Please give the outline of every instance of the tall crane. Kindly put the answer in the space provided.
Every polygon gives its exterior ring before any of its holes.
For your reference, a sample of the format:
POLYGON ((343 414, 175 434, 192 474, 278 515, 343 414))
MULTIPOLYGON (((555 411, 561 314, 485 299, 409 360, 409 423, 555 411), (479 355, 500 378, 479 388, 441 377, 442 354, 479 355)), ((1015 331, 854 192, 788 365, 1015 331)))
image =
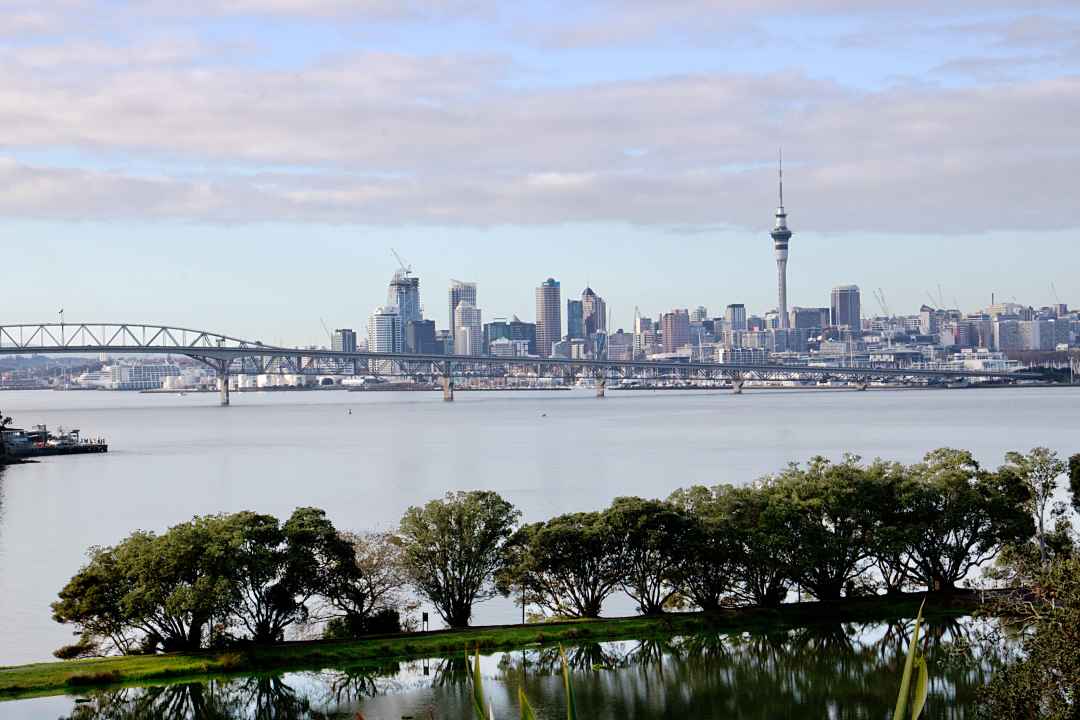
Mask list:
POLYGON ((886 318, 892 318, 893 316, 890 308, 887 303, 886 298, 882 289, 880 288, 874 291, 874 296, 881 308, 886 318))
POLYGON ((406 263, 399 254, 394 248, 390 248, 393 255, 399 264, 400 268, 404 275, 408 276, 412 274, 412 266, 407 264, 406 263))

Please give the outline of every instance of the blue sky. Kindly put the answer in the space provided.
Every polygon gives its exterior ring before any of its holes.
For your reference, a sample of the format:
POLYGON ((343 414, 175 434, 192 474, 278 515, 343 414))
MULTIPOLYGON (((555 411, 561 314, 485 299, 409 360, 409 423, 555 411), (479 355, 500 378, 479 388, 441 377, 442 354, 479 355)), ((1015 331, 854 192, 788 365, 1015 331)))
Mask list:
POLYGON ((774 305, 775 270, 768 235, 775 203, 775 153, 784 145, 787 205, 793 230, 789 285, 792 305, 824 305, 833 284, 863 285, 864 307, 877 311, 869 291, 880 286, 897 311, 914 311, 940 283, 946 299, 970 310, 988 303, 990 294, 1033 304, 1050 303, 1052 282, 1065 301, 1080 304, 1074 277, 1080 258, 1072 178, 1080 150, 1080 9, 1068 2, 841 0, 703 0, 492 3, 486 0, 193 0, 177 11, 171 3, 68 0, 47 4, 0 0, 0 255, 9 302, 0 307, 0 322, 45 321, 63 304, 68 320, 168 322, 292 344, 321 341, 320 321, 362 329, 395 267, 393 246, 416 267, 428 313, 444 326, 449 278, 478 281, 484 315, 533 317, 533 288, 548 275, 562 279, 565 296, 589 283, 608 299, 617 325, 629 327, 634 312, 743 302, 761 313, 774 305))

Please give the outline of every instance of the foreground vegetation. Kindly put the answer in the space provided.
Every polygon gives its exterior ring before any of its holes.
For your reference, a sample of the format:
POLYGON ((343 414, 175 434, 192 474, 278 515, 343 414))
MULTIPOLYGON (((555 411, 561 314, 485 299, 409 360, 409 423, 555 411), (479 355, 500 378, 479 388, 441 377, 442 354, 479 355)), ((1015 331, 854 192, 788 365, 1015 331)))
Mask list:
MULTIPOLYGON (((780 631, 791 628, 847 622, 883 622, 915 617, 924 596, 915 594, 892 597, 860 598, 831 603, 794 603, 778 609, 732 608, 713 613, 670 613, 662 616, 570 621, 374 636, 359 640, 291 642, 226 650, 108 657, 0 668, 0 699, 14 699, 85 691, 93 687, 189 682, 217 675, 247 674, 251 672, 344 669, 433 656, 454 656, 478 648, 485 651, 514 650, 528 646, 623 640, 659 639, 703 633, 780 631)), ((971 592, 932 595, 927 605, 927 617, 944 619, 967 615, 979 606, 980 594, 971 592)))
MULTIPOLYGON (((300 507, 286 521, 250 512, 196 518, 159 535, 139 530, 116 546, 91 549, 89 562, 63 588, 53 606, 53 619, 73 627, 78 640, 55 655, 74 662, 0 670, 0 694, 46 692, 66 687, 279 668, 301 669, 459 651, 468 643, 494 649, 576 638, 611 639, 731 627, 837 621, 854 612, 885 614, 918 591, 970 605, 959 584, 996 561, 990 575, 1000 586, 1024 588, 1024 597, 995 609, 1006 616, 1033 607, 1023 622, 1036 627, 1056 606, 1048 588, 1077 569, 1061 563, 1078 554, 1065 506, 1052 502, 1061 476, 1070 471, 1073 492, 1080 486, 1080 455, 1067 464, 1042 447, 1025 454, 1009 453, 996 471, 981 467, 969 452, 940 448, 915 465, 846 457, 837 464, 820 457, 744 486, 689 487, 665 499, 619 498, 603 511, 576 513, 522 526, 518 510, 494 492, 459 492, 406 511, 395 534, 339 532, 320 509, 300 507), (538 612, 533 619, 563 623, 468 630, 475 604, 501 593, 538 612), (597 622, 605 600, 621 590, 635 601, 641 618, 597 622), (433 607, 453 633, 397 634, 416 629, 417 597, 433 607), (314 630, 330 643, 285 643, 287 637, 310 636, 314 630), (784 606, 794 593, 819 602, 784 606)), ((1016 662, 1044 664, 1035 650, 1016 662)), ((1072 690, 1065 705, 1076 707, 1072 690)))

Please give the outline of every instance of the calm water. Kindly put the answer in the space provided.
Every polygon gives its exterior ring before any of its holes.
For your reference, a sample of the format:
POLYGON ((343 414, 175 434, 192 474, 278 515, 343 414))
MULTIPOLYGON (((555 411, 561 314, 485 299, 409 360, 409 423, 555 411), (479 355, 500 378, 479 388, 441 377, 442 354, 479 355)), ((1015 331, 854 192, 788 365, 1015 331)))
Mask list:
MULTIPOLYGON (((887 720, 894 704, 910 625, 837 625, 768 635, 699 636, 660 641, 593 644, 566 648, 581 717, 599 720, 724 719, 887 720)), ((79 698, 58 697, 0 705, 6 719, 18 720, 42 717, 89 719, 196 718, 230 719, 293 718, 361 718, 373 720, 472 718, 465 655, 451 659, 436 659, 369 668, 242 678, 202 684, 106 691, 79 698)), ((501 653, 481 658, 485 690, 498 718, 517 718, 517 689, 522 686, 541 719, 566 718, 558 650, 534 648, 523 652, 501 653)), ((954 654, 956 641, 971 631, 967 621, 928 626, 928 653, 932 680, 926 716, 943 720, 973 717, 975 693, 989 679, 991 664, 986 656, 954 654)))
MULTIPOLYGON (((49 602, 81 564, 88 546, 115 543, 136 528, 160 530, 198 514, 249 509, 285 517, 300 504, 325 508, 340 529, 392 528, 405 509, 454 489, 496 489, 535 520, 563 512, 601 508, 617 495, 665 496, 682 485, 747 481, 818 453, 838 458, 844 451, 914 462, 928 449, 948 445, 973 449, 984 463, 997 465, 1007 450, 1046 445, 1065 453, 1080 451, 1080 392, 1073 389, 997 389, 944 391, 757 391, 738 396, 725 393, 613 392, 602 402, 587 392, 515 393, 460 393, 456 403, 444 403, 438 393, 238 393, 231 408, 216 407, 217 396, 89 392, 0 392, 0 407, 21 426, 43 423, 81 428, 86 434, 107 436, 113 450, 108 455, 57 458, 5 470, 0 485, 0 665, 48 659, 52 650, 71 641, 69 631, 49 620, 49 602)), ((494 601, 478 608, 477 622, 512 622, 519 611, 508 601, 494 601)), ((627 601, 616 598, 606 611, 630 612, 627 601)))

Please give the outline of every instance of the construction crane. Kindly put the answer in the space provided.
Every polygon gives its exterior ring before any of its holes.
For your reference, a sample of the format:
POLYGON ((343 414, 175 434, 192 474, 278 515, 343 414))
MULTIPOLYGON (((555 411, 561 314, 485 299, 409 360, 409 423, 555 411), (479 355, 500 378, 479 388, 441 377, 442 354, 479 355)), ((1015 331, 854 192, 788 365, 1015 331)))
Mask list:
POLYGON ((1050 286, 1052 296, 1056 305, 1062 305, 1061 301, 1056 289, 1055 283, 1051 281, 1050 286))
POLYGON ((399 264, 400 268, 404 275, 408 276, 412 274, 412 266, 407 264, 406 263, 395 249, 391 247, 391 252, 399 264))
POLYGON ((886 318, 892 318, 893 316, 886 300, 883 290, 880 288, 874 291, 874 296, 881 308, 886 318))
POLYGON ((330 342, 330 346, 329 347, 333 348, 333 334, 330 330, 322 317, 320 317, 320 322, 326 333, 330 342))

